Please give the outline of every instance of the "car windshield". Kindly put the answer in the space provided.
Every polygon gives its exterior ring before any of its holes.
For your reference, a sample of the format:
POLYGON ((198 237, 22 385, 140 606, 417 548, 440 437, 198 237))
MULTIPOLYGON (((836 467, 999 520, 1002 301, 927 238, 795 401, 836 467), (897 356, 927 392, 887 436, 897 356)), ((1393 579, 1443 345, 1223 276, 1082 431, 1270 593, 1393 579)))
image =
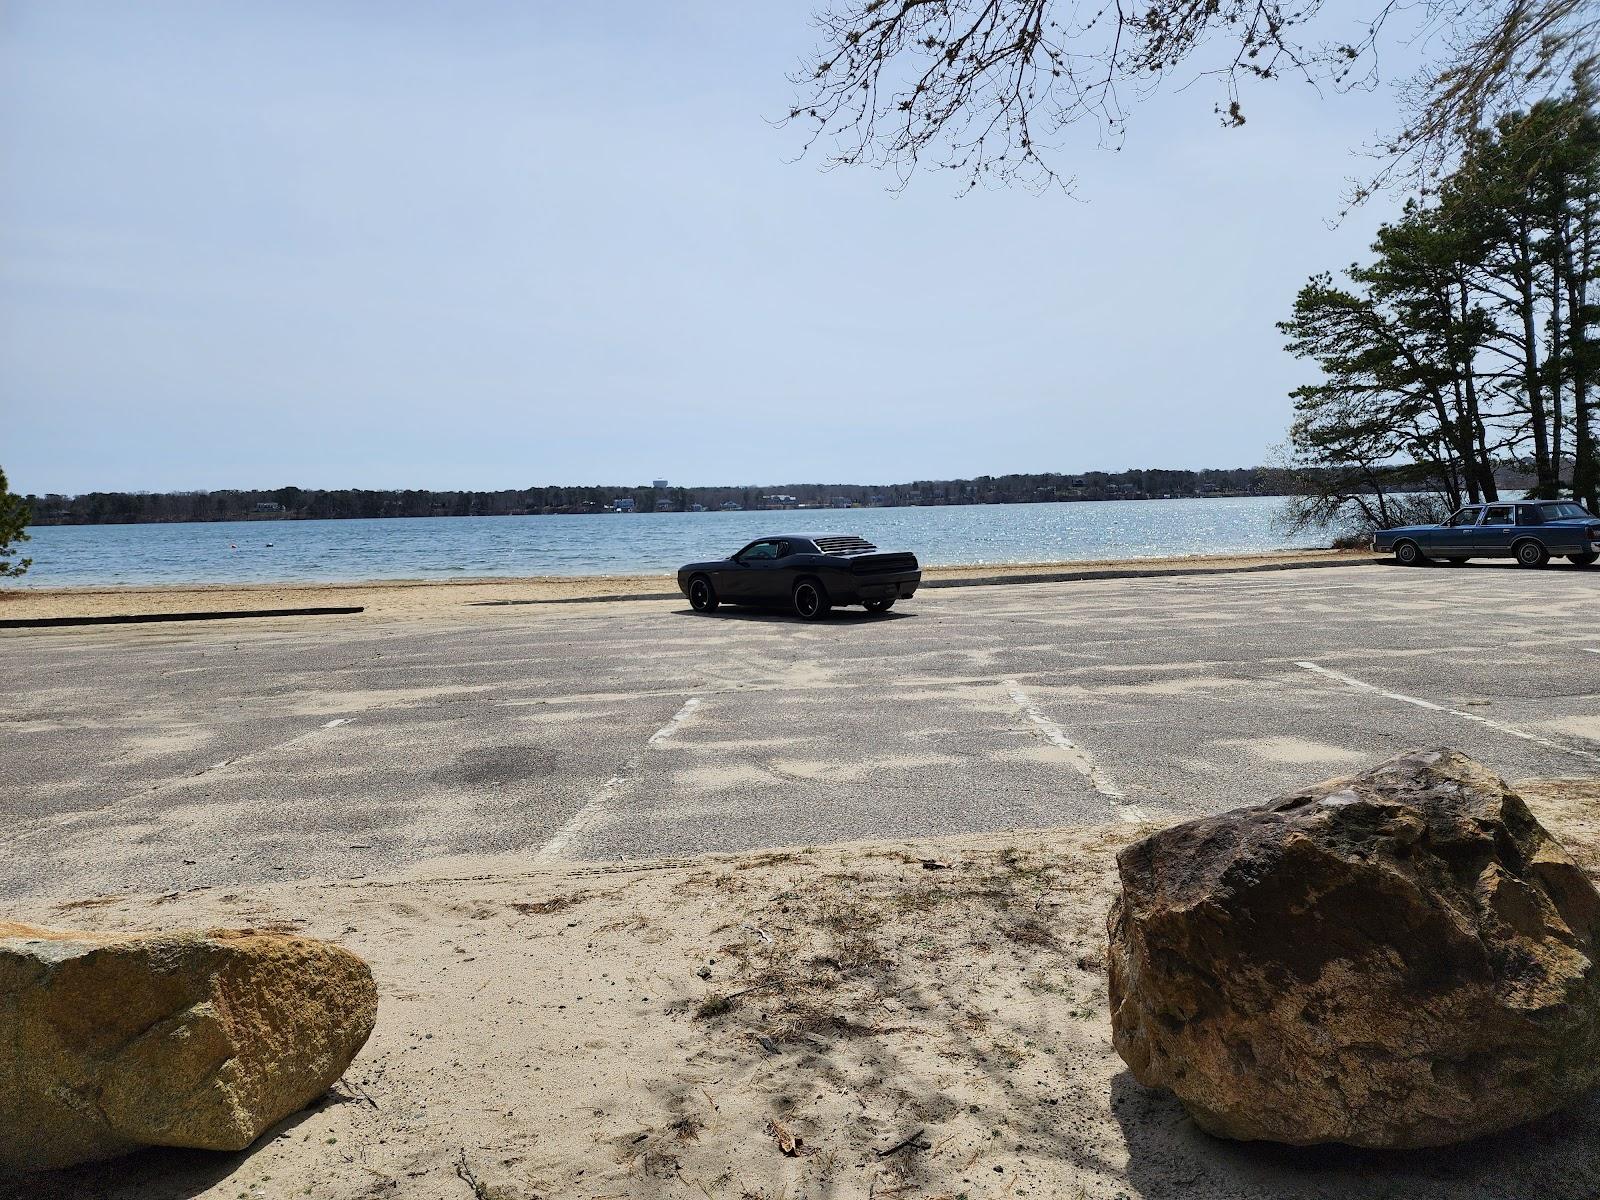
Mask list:
POLYGON ((1569 518, 1585 518, 1591 515, 1584 507, 1576 503, 1564 502, 1542 506, 1542 513, 1546 520, 1569 518))

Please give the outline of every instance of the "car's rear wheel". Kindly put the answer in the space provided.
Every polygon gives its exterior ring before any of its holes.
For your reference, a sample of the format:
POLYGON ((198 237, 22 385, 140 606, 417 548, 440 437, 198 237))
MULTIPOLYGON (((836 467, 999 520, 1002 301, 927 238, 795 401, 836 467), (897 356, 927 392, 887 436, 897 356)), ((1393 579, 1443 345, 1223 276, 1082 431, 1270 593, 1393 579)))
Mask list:
POLYGON ((879 600, 867 601, 864 606, 868 612, 875 613, 881 613, 886 612, 892 608, 894 603, 894 599, 879 600))
POLYGON ((1420 565, 1428 561, 1418 545, 1414 542, 1407 540, 1402 540, 1395 545, 1394 552, 1396 560, 1402 565, 1409 566, 1420 565))
POLYGON ((689 599, 692 607, 696 612, 709 613, 714 612, 718 607, 720 602, 714 588, 705 576, 697 576, 690 582, 689 599))
POLYGON ((792 593, 792 607, 795 614, 802 619, 809 620, 817 619, 826 614, 830 605, 820 585, 815 580, 803 579, 796 583, 792 593))
POLYGON ((1545 547, 1537 541, 1529 539, 1518 543, 1512 550, 1519 565, 1526 567, 1538 568, 1543 567, 1549 562, 1550 555, 1545 547))
POLYGON ((1600 555, 1593 552, 1586 552, 1567 556, 1570 562, 1581 567, 1587 567, 1592 565, 1598 560, 1600 560, 1600 555))

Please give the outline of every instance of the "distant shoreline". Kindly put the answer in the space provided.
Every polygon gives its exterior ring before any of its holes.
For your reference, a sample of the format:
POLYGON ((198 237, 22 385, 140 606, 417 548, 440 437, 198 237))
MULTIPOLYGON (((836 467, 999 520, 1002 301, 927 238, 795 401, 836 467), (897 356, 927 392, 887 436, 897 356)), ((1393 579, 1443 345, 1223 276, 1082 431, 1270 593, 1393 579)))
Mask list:
MULTIPOLYGON (((506 605, 555 602, 596 602, 677 595, 675 577, 667 573, 605 576, 486 577, 440 580, 402 579, 341 582, 140 585, 18 586, 0 589, 0 617, 23 618, 151 613, 308 605, 361 605, 373 616, 401 619, 455 619, 507 614, 506 605)), ((1004 579, 1011 582, 1048 582, 1067 573, 1078 579, 1152 574, 1175 575, 1337 565, 1373 560, 1370 552, 1309 549, 1256 553, 926 567, 923 580, 931 586, 1004 579)))
MULTIPOLYGON (((47 528, 158 525, 203 525, 290 522, 386 520, 449 520, 465 518, 490 518, 596 516, 635 517, 673 515, 714 516, 730 512, 754 512, 815 514, 872 510, 1014 506, 1034 504, 1079 504, 1178 501, 1211 501, 1291 498, 1296 493, 1273 491, 1222 491, 1193 495, 1147 494, 1064 496, 1043 499, 962 500, 840 505, 754 505, 748 508, 656 509, 642 508, 621 510, 608 508, 456 513, 425 512, 374 514, 309 514, 302 512, 252 512, 209 517, 173 517, 153 516, 127 520, 76 519, 68 518, 35 520, 27 529, 47 528)), ((38 497, 28 498, 37 505, 38 497)))

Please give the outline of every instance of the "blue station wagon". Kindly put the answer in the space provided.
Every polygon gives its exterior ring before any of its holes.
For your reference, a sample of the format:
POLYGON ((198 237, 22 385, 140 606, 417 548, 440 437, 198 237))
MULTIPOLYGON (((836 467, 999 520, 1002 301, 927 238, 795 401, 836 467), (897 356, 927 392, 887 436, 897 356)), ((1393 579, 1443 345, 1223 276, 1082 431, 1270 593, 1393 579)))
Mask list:
POLYGON ((1372 541, 1374 551, 1392 551, 1400 564, 1416 565, 1435 560, 1456 564, 1475 558, 1514 558, 1521 566, 1544 567, 1552 557, 1564 557, 1584 568, 1600 560, 1600 520, 1573 501, 1514 501, 1465 506, 1439 525, 1410 526, 1378 531, 1372 541))

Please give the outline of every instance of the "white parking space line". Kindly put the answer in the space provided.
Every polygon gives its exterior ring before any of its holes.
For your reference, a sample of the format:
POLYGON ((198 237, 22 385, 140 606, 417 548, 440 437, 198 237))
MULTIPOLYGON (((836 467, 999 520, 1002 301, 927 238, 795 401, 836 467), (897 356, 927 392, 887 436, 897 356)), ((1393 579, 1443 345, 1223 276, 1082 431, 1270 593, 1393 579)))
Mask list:
POLYGON ((1100 769, 1090 754, 1071 740, 1062 729, 1035 705, 1015 680, 1004 680, 1006 691, 1023 716, 1035 727, 1047 743, 1061 750, 1067 762, 1088 781, 1097 793, 1112 801, 1122 819, 1131 822, 1143 821, 1145 817, 1138 809, 1128 804, 1123 793, 1113 785, 1100 769))
POLYGON ((675 715, 666 724, 651 735, 647 742, 647 746, 657 744, 671 737, 678 728, 701 703, 701 698, 697 696, 690 696, 675 715))
POLYGON ((1453 709, 1424 699, 1388 690, 1313 662, 1301 661, 1294 664, 1299 667, 1335 680, 1348 686, 1393 700, 1456 717, 1532 743, 1551 750, 1581 758, 1591 762, 1600 763, 1600 754, 1587 751, 1549 740, 1531 732, 1476 714, 1453 709))
POLYGON ((577 836, 594 828, 602 818, 610 802, 632 779, 640 767, 649 748, 669 739, 701 703, 701 696, 690 696, 669 721, 648 738, 643 749, 627 761, 618 773, 606 781, 591 800, 561 827, 535 854, 537 859, 549 859, 560 856, 577 836))
POLYGON ((1600 648, 1586 647, 1581 649, 1583 649, 1587 652, 1596 654, 1600 654, 1600 648))

